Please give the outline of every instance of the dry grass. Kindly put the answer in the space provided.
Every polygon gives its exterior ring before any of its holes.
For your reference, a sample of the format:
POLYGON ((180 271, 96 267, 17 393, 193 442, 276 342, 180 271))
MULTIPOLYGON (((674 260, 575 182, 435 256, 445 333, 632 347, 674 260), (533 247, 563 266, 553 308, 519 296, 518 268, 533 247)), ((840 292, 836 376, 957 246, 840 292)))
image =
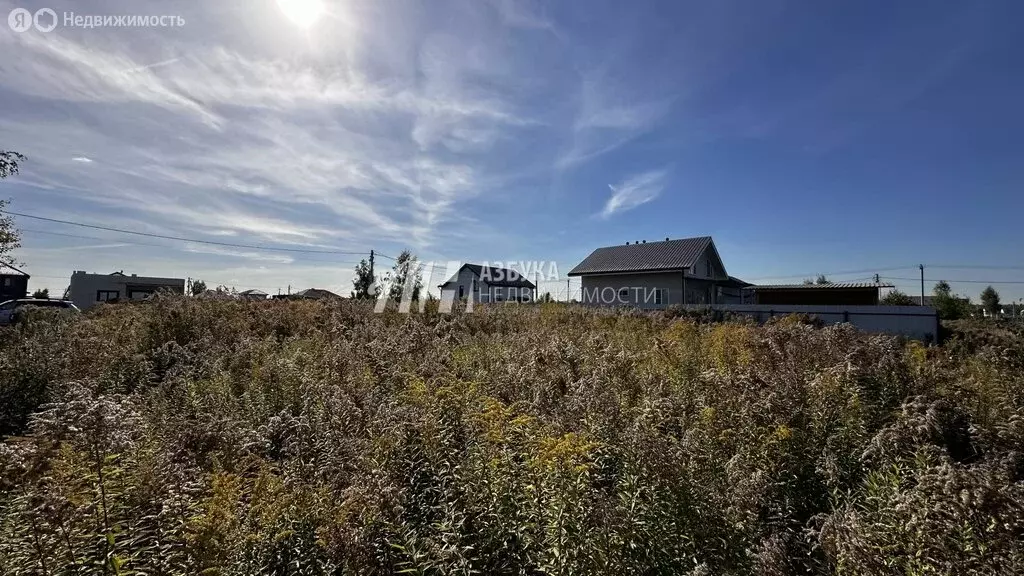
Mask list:
POLYGON ((943 348, 928 348, 889 337, 864 335, 847 326, 818 328, 794 321, 758 326, 550 305, 488 308, 470 315, 373 313, 363 302, 198 302, 177 297, 142 305, 111 306, 77 318, 42 312, 2 334, 0 352, 0 487, 0 574, 807 574, 1006 574, 1024 565, 1024 338, 1011 328, 994 343, 965 333, 943 348))

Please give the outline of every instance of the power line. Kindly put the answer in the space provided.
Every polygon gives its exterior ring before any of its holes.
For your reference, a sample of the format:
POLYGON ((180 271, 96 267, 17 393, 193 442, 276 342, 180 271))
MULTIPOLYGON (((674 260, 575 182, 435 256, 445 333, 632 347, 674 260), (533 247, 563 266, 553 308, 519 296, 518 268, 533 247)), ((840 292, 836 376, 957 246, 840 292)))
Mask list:
MULTIPOLYGON (((80 235, 54 232, 32 229, 23 228, 19 231, 24 232, 51 235, 71 238, 110 242, 134 246, 142 246, 164 248, 168 248, 187 251, 187 248, 179 246, 171 246, 160 244, 142 242, 111 238, 105 238, 94 236, 80 235)), ((355 265, 359 262, 349 261, 336 261, 332 260, 329 262, 333 264, 355 265)), ((78 246, 77 249, 87 248, 91 248, 84 246, 78 246)), ((313 260, 316 261, 323 262, 323 260, 313 260)), ((216 255, 216 253, 210 253, 216 255)))
MULTIPOLYGON (((954 279, 925 279, 926 282, 935 282, 944 281, 952 283, 966 283, 989 284, 1024 284, 1024 281, 1011 281, 989 280, 976 280, 954 279)), ((919 278, 887 277, 883 277, 883 279, 890 280, 899 280, 912 281, 916 282, 920 280, 919 278)))
POLYGON ((130 245, 145 246, 165 248, 169 246, 157 244, 132 241, 128 241, 119 239, 105 238, 94 236, 79 235, 55 232, 33 229, 22 228, 18 231, 24 232, 49 235, 72 238, 79 239, 83 239, 121 243, 130 245))
POLYGON ((872 268, 848 271, 830 272, 817 272, 801 274, 797 274, 784 276, 771 276, 748 278, 748 280, 764 280, 783 279, 817 277, 818 275, 833 276, 885 272, 903 270, 915 269, 918 267, 916 266, 906 266, 883 268, 872 268))
POLYGON ((949 264, 945 265, 925 265, 926 268, 953 269, 970 269, 993 270, 1024 270, 1024 266, 991 265, 966 265, 949 264))
POLYGON ((204 240, 134 231, 116 228, 44 217, 9 211, 4 213, 16 216, 55 223, 63 224, 120 233, 155 238, 204 244, 218 246, 273 251, 306 253, 357 255, 365 254, 363 252, 358 252, 334 250, 323 250, 275 247, 204 240))

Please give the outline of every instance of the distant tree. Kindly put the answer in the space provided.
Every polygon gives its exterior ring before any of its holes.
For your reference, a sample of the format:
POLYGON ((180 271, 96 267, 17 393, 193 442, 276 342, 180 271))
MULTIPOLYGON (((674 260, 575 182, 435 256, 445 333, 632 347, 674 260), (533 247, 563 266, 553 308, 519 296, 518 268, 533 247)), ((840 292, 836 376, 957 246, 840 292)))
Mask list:
POLYGON ((916 300, 910 296, 898 290, 894 289, 881 299, 880 303, 884 305, 900 306, 915 305, 919 303, 916 300))
POLYGON ((552 301, 552 296, 550 292, 545 292, 542 297, 541 300, 543 302, 548 303, 552 301))
POLYGON ((990 285, 981 292, 980 297, 981 302, 984 309, 993 315, 997 315, 1000 310, 1000 297, 997 291, 990 285))
POLYGON ((204 293, 207 289, 205 282, 199 279, 194 279, 196 280, 192 280, 189 286, 189 294, 193 296, 198 295, 204 293))
POLYGON ((32 295, 33 298, 44 299, 48 299, 49 297, 48 288, 42 288, 44 289, 34 291, 32 295))
MULTIPOLYGON (((0 200, 0 261, 16 266, 22 264, 10 257, 10 253, 20 247, 20 233, 15 226, 13 217, 3 214, 10 200, 0 200)), ((5 151, 0 151, 0 179, 17 174, 19 161, 23 161, 25 157, 17 152, 5 151)))
POLYGON ((0 178, 5 178, 9 176, 17 174, 19 169, 19 162, 24 161, 26 157, 16 152, 10 151, 4 151, 0 150, 0 178))
POLYGON ((948 282, 942 280, 937 283, 933 289, 933 296, 932 303, 940 318, 950 320, 964 318, 971 315, 971 305, 969 299, 960 297, 954 294, 948 282))
POLYGON ((396 259, 393 267, 386 277, 389 284, 389 298, 394 301, 401 301, 407 282, 412 282, 411 296, 413 301, 418 301, 423 287, 422 282, 422 274, 416 257, 407 250, 403 250, 396 259))
POLYGON ((803 284, 806 285, 815 285, 830 284, 831 282, 825 275, 820 274, 814 279, 804 279, 803 284))
POLYGON ((351 298, 362 299, 374 298, 375 294, 371 294, 375 280, 371 271, 369 264, 366 259, 362 259, 355 269, 355 277, 353 281, 354 290, 351 294, 351 298))

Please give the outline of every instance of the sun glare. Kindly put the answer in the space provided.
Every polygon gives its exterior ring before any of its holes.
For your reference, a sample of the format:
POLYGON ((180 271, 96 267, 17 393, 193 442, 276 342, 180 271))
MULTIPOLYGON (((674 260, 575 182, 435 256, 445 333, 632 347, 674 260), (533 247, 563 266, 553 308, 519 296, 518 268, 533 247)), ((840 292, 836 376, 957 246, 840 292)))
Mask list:
POLYGON ((306 28, 310 26, 320 17, 324 10, 324 5, 322 0, 277 0, 277 4, 281 10, 292 22, 301 27, 306 28))

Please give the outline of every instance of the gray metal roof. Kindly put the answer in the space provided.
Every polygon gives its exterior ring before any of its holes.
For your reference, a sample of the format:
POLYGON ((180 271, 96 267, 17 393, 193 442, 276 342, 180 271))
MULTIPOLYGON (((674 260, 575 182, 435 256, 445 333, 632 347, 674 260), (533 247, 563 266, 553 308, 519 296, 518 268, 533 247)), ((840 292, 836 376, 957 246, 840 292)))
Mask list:
POLYGON ((894 285, 885 283, 863 282, 848 282, 844 283, 810 284, 788 284, 766 285, 759 285, 751 286, 744 289, 757 291, 807 289, 808 290, 833 289, 844 289, 893 288, 894 285))
MULTIPOLYGON (((492 267, 486 267, 476 264, 464 264, 460 269, 469 268, 473 274, 480 278, 490 286, 515 287, 522 287, 534 289, 536 286, 517 270, 492 267)), ((458 272, 438 287, 443 287, 449 284, 456 282, 459 275, 458 272)))
POLYGON ((712 242, 711 236, 699 237, 631 244, 598 248, 567 274, 571 276, 618 272, 639 272, 680 270, 691 267, 712 242))

